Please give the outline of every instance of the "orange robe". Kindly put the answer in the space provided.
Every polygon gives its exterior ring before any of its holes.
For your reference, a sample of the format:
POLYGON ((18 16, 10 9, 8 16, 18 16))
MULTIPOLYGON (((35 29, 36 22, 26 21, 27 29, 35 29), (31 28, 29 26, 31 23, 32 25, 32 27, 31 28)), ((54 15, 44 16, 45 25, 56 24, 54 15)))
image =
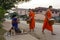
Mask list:
POLYGON ((30 22, 29 27, 30 29, 34 29, 35 27, 35 21, 34 16, 35 18, 35 13, 32 11, 30 11, 29 16, 31 19, 30 22), (32 17, 33 18, 31 18, 31 17, 32 17))
POLYGON ((47 10, 46 15, 44 21, 43 28, 43 32, 45 28, 46 29, 52 32, 53 30, 52 25, 49 25, 48 20, 49 19, 53 16, 52 15, 51 13, 53 13, 49 10, 47 10), (47 16, 47 17, 46 18, 46 16, 47 16), (47 20, 47 18, 48 18, 48 19, 47 20))

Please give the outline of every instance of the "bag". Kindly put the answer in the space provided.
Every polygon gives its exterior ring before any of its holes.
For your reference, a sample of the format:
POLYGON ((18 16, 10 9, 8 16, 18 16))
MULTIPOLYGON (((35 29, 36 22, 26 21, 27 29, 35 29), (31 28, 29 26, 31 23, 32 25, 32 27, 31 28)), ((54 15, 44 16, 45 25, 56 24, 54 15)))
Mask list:
POLYGON ((55 24, 54 23, 54 19, 52 18, 50 19, 49 19, 48 23, 51 25, 55 24))
POLYGON ((27 24, 31 23, 31 19, 30 21, 28 16, 26 23, 27 21, 27 24))

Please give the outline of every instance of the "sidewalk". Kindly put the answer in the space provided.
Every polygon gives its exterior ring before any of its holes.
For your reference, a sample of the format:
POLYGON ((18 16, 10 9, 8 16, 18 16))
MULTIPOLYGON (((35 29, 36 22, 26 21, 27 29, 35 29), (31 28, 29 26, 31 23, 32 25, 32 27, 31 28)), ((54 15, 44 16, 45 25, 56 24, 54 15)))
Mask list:
MULTIPOLYGON (((6 33, 4 35, 4 36, 6 39, 7 40, 39 40, 33 36, 32 35, 28 33, 28 34, 19 35, 11 36, 7 36, 5 35, 6 33)), ((4 27, 3 28, 8 31, 11 27, 11 23, 8 21, 9 22, 5 22, 3 23, 4 27)), ((19 23, 19 28, 21 26, 22 27, 21 23, 20 25, 19 23)))
MULTIPOLYGON (((60 25, 55 24, 57 25, 54 24, 53 26, 54 30, 54 34, 55 33, 57 34, 55 36, 51 35, 49 31, 45 30, 45 34, 42 34, 41 30, 42 32, 42 25, 44 24, 40 23, 36 23, 35 33, 40 39, 38 40, 60 40, 60 25)), ((28 26, 25 21, 21 21, 21 23, 26 25, 27 26, 28 26)))
MULTIPOLYGON (((40 23, 36 23, 36 27, 34 32, 29 34, 23 35, 18 35, 11 37, 9 37, 10 40, 60 40, 60 25, 53 25, 54 29, 54 32, 57 34, 55 36, 51 35, 49 31, 45 31, 45 34, 42 34, 41 30, 42 32, 42 25, 44 24, 40 23), (16 39, 16 38, 17 38, 18 39, 16 39)), ((23 27, 24 28, 28 31, 29 30, 29 26, 28 23, 27 25, 25 21, 21 21, 19 25, 19 27, 23 27)), ((9 30, 11 26, 10 22, 6 22, 2 24, 5 25, 4 29, 9 30)), ((6 38, 7 40, 9 39, 7 38, 6 38)))
POLYGON ((5 36, 6 40, 39 40, 29 34, 23 34, 25 35, 21 35, 9 36, 5 36))

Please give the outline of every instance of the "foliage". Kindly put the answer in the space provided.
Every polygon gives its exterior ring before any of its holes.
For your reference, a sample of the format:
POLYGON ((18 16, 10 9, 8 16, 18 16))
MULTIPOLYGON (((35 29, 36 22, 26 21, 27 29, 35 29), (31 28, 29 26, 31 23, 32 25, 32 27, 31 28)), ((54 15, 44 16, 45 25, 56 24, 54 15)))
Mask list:
POLYGON ((11 19, 13 15, 19 16, 18 15, 18 13, 14 12, 15 13, 10 13, 9 12, 11 19))
POLYGON ((5 30, 1 28, 0 29, 0 40, 5 40, 4 36, 3 36, 6 31, 7 30, 5 30))
MULTIPOLYGON (((14 4, 20 2, 22 2, 23 1, 24 3, 24 0, 20 1, 22 0, 0 0, 0 6, 5 9, 5 10, 10 9, 13 7, 15 7, 14 4)), ((25 0, 25 2, 29 1, 30 0, 25 0)))
POLYGON ((6 11, 1 7, 0 8, 0 22, 3 17, 4 19, 4 15, 6 11))

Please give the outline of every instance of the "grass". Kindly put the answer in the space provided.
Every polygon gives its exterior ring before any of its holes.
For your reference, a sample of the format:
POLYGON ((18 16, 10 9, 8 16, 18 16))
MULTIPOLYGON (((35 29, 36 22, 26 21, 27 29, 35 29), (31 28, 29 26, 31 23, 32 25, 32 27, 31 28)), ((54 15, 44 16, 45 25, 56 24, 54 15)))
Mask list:
POLYGON ((7 31, 2 28, 0 28, 0 35, 5 35, 3 34, 7 31))
POLYGON ((0 35, 0 40, 5 40, 4 36, 0 35))
POLYGON ((4 33, 7 31, 2 28, 0 28, 0 40, 5 40, 4 35, 4 33))
POLYGON ((0 40, 5 40, 4 35, 4 33, 7 31, 2 28, 4 26, 1 25, 1 21, 0 23, 0 40))

